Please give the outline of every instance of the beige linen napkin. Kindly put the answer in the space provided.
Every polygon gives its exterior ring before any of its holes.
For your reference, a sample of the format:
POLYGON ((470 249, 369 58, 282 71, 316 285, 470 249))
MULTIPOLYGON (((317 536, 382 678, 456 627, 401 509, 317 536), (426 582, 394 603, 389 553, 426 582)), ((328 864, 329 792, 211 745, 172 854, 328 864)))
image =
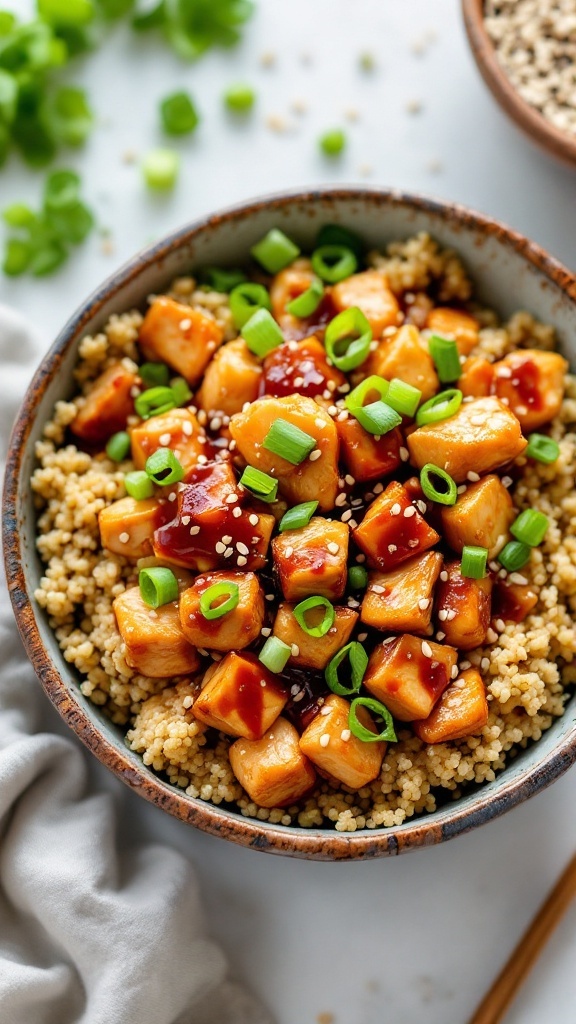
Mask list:
MULTIPOLYGON (((87 778, 87 755, 75 737, 47 731, 45 723, 52 720, 51 709, 21 646, 6 593, 2 587, 0 617, 0 1020, 4 1024, 272 1024, 272 1019, 245 990, 228 979, 226 960, 220 948, 207 937, 193 867, 183 856, 167 847, 149 843, 119 850, 113 796, 94 791, 87 778)), ((38 339, 18 315, 0 305, 0 427, 5 451, 10 426, 26 383, 43 349, 38 339)))

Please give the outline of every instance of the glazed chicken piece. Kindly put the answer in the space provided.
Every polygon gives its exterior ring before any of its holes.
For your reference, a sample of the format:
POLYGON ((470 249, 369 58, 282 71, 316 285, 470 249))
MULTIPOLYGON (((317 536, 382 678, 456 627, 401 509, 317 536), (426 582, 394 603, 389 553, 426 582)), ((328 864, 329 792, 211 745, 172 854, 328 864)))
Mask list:
POLYGON ((279 346, 270 352, 264 361, 260 389, 260 396, 285 397, 296 393, 312 398, 318 398, 322 396, 325 403, 330 404, 338 397, 335 393, 338 388, 346 384, 346 377, 335 367, 329 364, 324 347, 315 335, 297 342, 293 341, 279 346))
MULTIPOLYGON (((354 789, 359 789, 375 779, 380 771, 386 749, 386 742, 365 742, 355 737, 349 729, 349 720, 350 703, 340 696, 330 694, 320 711, 306 728, 300 739, 300 748, 321 773, 354 789)), ((363 707, 358 707, 357 718, 363 726, 376 734, 378 730, 369 712, 363 707)))
POLYGON ((132 393, 139 383, 138 374, 128 367, 122 360, 109 366, 92 384, 89 392, 85 397, 81 408, 70 426, 71 433, 89 444, 102 445, 115 433, 125 429, 128 418, 134 411, 134 399, 132 393))
POLYGON ((419 389, 422 393, 422 401, 426 401, 440 390, 440 384, 433 360, 428 351, 427 346, 416 327, 412 325, 403 325, 391 339, 383 339, 361 367, 361 376, 366 377, 375 374, 389 380, 397 378, 419 389))
POLYGON ((440 696, 449 684, 457 662, 457 651, 449 646, 443 645, 408 634, 384 641, 375 648, 370 657, 363 684, 378 700, 382 701, 394 717, 402 721, 410 721, 428 717, 440 696))
POLYGON ((210 360, 223 340, 224 331, 211 314, 180 303, 166 296, 160 296, 153 300, 140 328, 139 344, 146 360, 166 362, 192 386, 197 384, 210 360))
POLYGON ((478 343, 479 322, 473 317, 463 311, 447 307, 436 307, 429 312, 425 326, 433 333, 456 340, 459 355, 467 355, 478 343))
POLYGON ((421 426, 408 436, 407 441, 412 461, 420 469, 427 464, 432 464, 444 470, 458 483, 465 481, 469 472, 480 474, 489 473, 520 455, 528 443, 522 435, 519 422, 515 415, 495 397, 486 397, 462 404, 456 414, 447 419, 421 426))
POLYGON ((204 677, 202 688, 192 707, 193 716, 205 724, 227 734, 252 739, 259 739, 270 727, 281 713, 288 699, 288 695, 272 673, 252 654, 238 654, 232 650, 223 659, 209 668, 204 677))
POLYGON ((103 547, 112 552, 136 560, 152 554, 153 547, 152 543, 154 531, 157 526, 159 503, 156 498, 140 500, 127 496, 102 509, 98 516, 101 543, 103 547))
POLYGON ((368 558, 370 565, 387 573, 416 554, 421 554, 438 542, 439 534, 428 525, 414 504, 405 488, 394 480, 388 486, 368 508, 361 524, 353 530, 354 540, 368 558))
POLYGON ((323 596, 334 602, 341 597, 346 587, 349 532, 348 525, 336 520, 330 521, 320 517, 313 517, 307 525, 299 529, 284 531, 272 541, 273 558, 286 601, 296 601, 309 596, 323 596))
POLYGON ((342 420, 336 419, 336 427, 340 441, 342 459, 350 473, 358 483, 380 479, 393 473, 400 465, 402 461, 400 451, 404 443, 402 434, 399 428, 395 428, 377 439, 363 428, 357 419, 350 416, 342 420))
POLYGON ((119 631, 125 646, 125 658, 128 665, 144 675, 153 678, 161 678, 196 672, 201 662, 195 648, 188 642, 182 631, 177 601, 171 602, 153 610, 143 601, 138 586, 126 590, 114 600, 113 607, 119 631))
POLYGON ((464 397, 485 397, 491 394, 493 379, 494 375, 493 364, 483 357, 470 357, 463 363, 461 376, 458 381, 458 387, 462 392, 464 397))
POLYGON ((505 579, 495 578, 492 599, 492 614, 494 620, 501 619, 505 622, 512 622, 517 623, 522 622, 537 604, 538 596, 529 584, 512 582, 509 577, 505 579))
POLYGON ((453 506, 443 506, 441 512, 443 534, 450 547, 459 554, 465 545, 487 547, 489 560, 494 558, 509 538, 509 528, 516 516, 511 497, 498 476, 490 474, 479 481, 468 485, 453 506))
POLYGON ((223 346, 216 352, 206 368, 200 389, 196 395, 196 403, 209 414, 220 413, 229 416, 241 411, 245 403, 254 401, 258 396, 262 369, 260 363, 248 348, 243 338, 239 337, 223 346))
POLYGON ((401 315, 397 300, 389 287, 386 275, 382 270, 372 269, 351 276, 335 285, 332 290, 332 300, 337 311, 342 311, 351 307, 358 307, 369 322, 374 339, 379 339, 386 327, 397 326, 401 315))
POLYGON ((312 765, 300 749, 298 733, 292 724, 280 716, 261 739, 250 741, 240 739, 230 745, 229 751, 230 763, 235 776, 253 801, 263 807, 284 807, 296 803, 312 789, 316 781, 316 774, 312 765))
POLYGON ((175 408, 166 413, 152 417, 133 428, 130 433, 133 460, 137 469, 145 469, 147 458, 160 448, 171 448, 186 472, 197 465, 199 456, 203 456, 205 452, 205 433, 194 414, 187 408, 175 408))
POLYGON ((494 376, 491 393, 507 403, 510 409, 518 417, 523 431, 529 433, 549 422, 559 413, 564 393, 564 377, 569 368, 566 360, 559 353, 527 349, 511 353, 493 365, 494 376))
POLYGON ((484 683, 478 671, 472 668, 462 672, 444 692, 428 719, 413 722, 414 733, 426 744, 441 743, 480 734, 488 719, 488 706, 484 683))
POLYGON ((430 623, 433 604, 433 594, 434 586, 442 567, 443 557, 439 552, 427 552, 405 562, 399 567, 387 573, 373 572, 369 574, 369 583, 361 606, 361 619, 366 624, 387 632, 402 632, 425 633, 430 623))
POLYGON ((300 326, 300 319, 287 311, 286 306, 309 288, 315 277, 310 260, 306 258, 300 258, 274 276, 270 289, 270 297, 273 315, 284 332, 290 335, 293 330, 297 332, 300 326))
POLYGON ((436 588, 436 598, 435 613, 438 619, 439 627, 445 634, 446 642, 462 650, 470 650, 484 643, 490 626, 492 581, 489 575, 479 580, 462 576, 459 561, 449 561, 444 563, 444 570, 436 588), (445 574, 448 579, 442 579, 445 574))
MULTIPOLYGON (((256 575, 251 572, 220 572, 208 573, 196 578, 191 586, 183 592, 180 598, 180 618, 183 631, 188 640, 197 647, 226 652, 234 649, 239 650, 247 646, 257 638, 264 621, 264 593, 256 575), (202 613, 200 603, 202 595, 212 586, 220 583, 232 583, 238 587, 239 597, 237 605, 230 611, 219 618, 206 619, 202 613)), ((221 598, 215 600, 213 608, 226 601, 227 595, 223 594, 221 598)))
MULTIPOLYGON (((273 634, 289 646, 296 645, 299 653, 290 657, 289 664, 322 671, 337 652, 348 643, 358 618, 358 612, 346 607, 334 607, 335 617, 334 624, 324 636, 317 637, 307 634, 301 627, 293 614, 294 604, 280 603, 274 624, 273 634)), ((324 611, 321 607, 307 612, 306 621, 312 628, 322 620, 324 611)))

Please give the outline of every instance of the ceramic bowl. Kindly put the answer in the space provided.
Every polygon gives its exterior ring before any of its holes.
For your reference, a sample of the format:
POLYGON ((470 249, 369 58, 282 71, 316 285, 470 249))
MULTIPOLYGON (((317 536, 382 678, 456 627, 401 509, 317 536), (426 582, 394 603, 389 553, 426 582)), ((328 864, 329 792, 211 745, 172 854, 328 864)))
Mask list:
POLYGON ((492 41, 486 29, 484 19, 484 0, 462 0, 462 8, 466 31, 473 55, 482 77, 496 100, 508 116, 515 122, 517 126, 544 150, 565 162, 576 165, 576 136, 556 127, 522 98, 509 79, 499 63, 492 41))
POLYGON ((59 649, 46 618, 32 598, 43 569, 35 552, 35 518, 29 481, 34 465, 34 445, 57 400, 69 397, 74 391, 72 376, 80 338, 101 328, 110 315, 137 306, 144 308, 148 293, 161 292, 171 279, 199 265, 240 262, 252 244, 273 226, 283 229, 304 248, 311 248, 319 226, 331 221, 354 227, 373 247, 426 230, 444 245, 456 248, 471 271, 481 298, 505 317, 521 307, 557 327, 561 348, 573 358, 576 335, 576 278, 534 244, 500 224, 455 205, 389 191, 346 188, 281 195, 250 202, 196 222, 141 253, 108 280, 73 315, 42 362, 27 393, 12 435, 6 478, 4 516, 5 558, 13 605, 24 644, 45 691, 63 718, 104 765, 142 796, 194 826, 254 849, 300 857, 330 860, 384 856, 448 840, 494 818, 551 783, 576 759, 576 699, 570 700, 565 713, 536 744, 519 754, 495 781, 469 790, 466 795, 433 813, 395 827, 344 834, 329 830, 274 826, 187 796, 145 767, 139 756, 126 748, 121 731, 80 693, 77 677, 59 649))

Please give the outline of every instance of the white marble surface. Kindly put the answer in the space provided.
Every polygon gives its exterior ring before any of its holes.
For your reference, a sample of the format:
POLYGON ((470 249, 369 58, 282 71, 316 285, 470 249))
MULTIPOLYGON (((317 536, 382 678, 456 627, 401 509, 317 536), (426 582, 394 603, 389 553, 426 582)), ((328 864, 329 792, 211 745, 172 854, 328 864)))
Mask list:
MULTIPOLYGON (((196 216, 237 200, 280 189, 320 182, 373 182, 458 200, 501 218, 531 236, 570 265, 576 234, 575 173, 550 161, 512 128, 486 93, 467 50, 457 0, 260 0, 258 13, 236 52, 210 55, 196 67, 182 65, 160 45, 115 30, 105 48, 87 61, 81 72, 97 104, 100 124, 85 152, 65 162, 79 166, 102 225, 112 230, 113 254, 104 254, 101 237, 93 236, 58 276, 42 281, 0 279, 0 300, 14 305, 34 320, 49 342, 76 304, 116 266, 149 240, 196 216), (182 142, 183 171, 178 189, 168 198, 149 197, 141 184, 137 168, 122 159, 127 150, 142 153, 161 142, 155 115, 158 98, 184 84, 193 91, 205 118, 194 140, 182 142), (253 80, 259 95, 257 112, 244 126, 232 123, 222 110, 219 96, 225 84, 238 79, 253 80), (321 130, 344 122, 351 144, 341 162, 329 162, 319 156, 314 141, 321 130), (374 53, 379 68, 370 76, 357 70, 357 56, 366 49, 374 53), (293 130, 276 135, 265 126, 269 115, 285 118, 293 130), (292 115, 290 105, 301 98, 309 107, 305 115, 292 115), (263 69, 259 60, 266 51, 276 55, 275 66, 263 69), (406 112, 410 101, 421 101, 420 114, 406 112), (357 122, 345 122, 345 110, 357 109, 357 122)), ((149 833, 175 844, 193 859, 200 873, 211 930, 226 948, 235 973, 246 980, 277 1014, 278 1024, 315 1024, 319 1013, 331 1011, 337 1024, 463 1024, 576 845, 576 774, 572 771, 549 790, 497 822, 445 846, 368 864, 312 864, 258 855, 195 832, 144 803, 95 765, 99 782, 117 793, 126 835, 149 833)), ((575 1024, 576 908, 570 909, 508 1017, 508 1024, 575 1024)), ((41 181, 15 161, 0 176, 0 200, 37 199, 41 181)), ((26 0, 13 0, 12 8, 24 10, 26 0)), ((47 706, 47 720, 59 725, 47 706)))

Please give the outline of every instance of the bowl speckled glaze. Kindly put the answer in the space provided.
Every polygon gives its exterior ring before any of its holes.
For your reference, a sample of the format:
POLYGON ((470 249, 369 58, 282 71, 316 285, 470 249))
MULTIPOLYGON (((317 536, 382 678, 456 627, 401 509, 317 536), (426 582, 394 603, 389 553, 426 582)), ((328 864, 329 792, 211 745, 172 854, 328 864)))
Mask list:
POLYGON ((242 260, 250 247, 270 228, 278 225, 305 247, 311 248, 317 228, 328 221, 353 226, 374 248, 421 231, 428 231, 443 244, 457 249, 470 270, 480 297, 505 317, 521 307, 557 327, 560 346, 574 364, 576 339, 576 278, 540 248, 504 226, 461 207, 387 190, 336 188, 275 196, 247 203, 199 221, 161 241, 140 254, 102 285, 71 318, 42 362, 30 386, 13 431, 6 474, 3 527, 7 576, 18 625, 27 651, 45 691, 61 715, 97 758, 135 791, 182 820, 205 831, 258 850, 307 858, 330 860, 361 859, 394 854, 448 840, 498 816, 554 781, 576 760, 576 698, 572 696, 565 713, 536 744, 519 754, 495 781, 467 791, 466 795, 433 813, 397 826, 344 834, 329 830, 274 826, 190 797, 155 775, 125 746, 122 733, 79 691, 77 674, 66 662, 46 619, 31 597, 43 570, 35 550, 35 515, 29 481, 34 463, 34 446, 57 400, 69 397, 74 391, 72 373, 82 335, 99 330, 111 314, 145 304, 148 293, 161 291, 173 277, 201 264, 234 263, 242 260))

